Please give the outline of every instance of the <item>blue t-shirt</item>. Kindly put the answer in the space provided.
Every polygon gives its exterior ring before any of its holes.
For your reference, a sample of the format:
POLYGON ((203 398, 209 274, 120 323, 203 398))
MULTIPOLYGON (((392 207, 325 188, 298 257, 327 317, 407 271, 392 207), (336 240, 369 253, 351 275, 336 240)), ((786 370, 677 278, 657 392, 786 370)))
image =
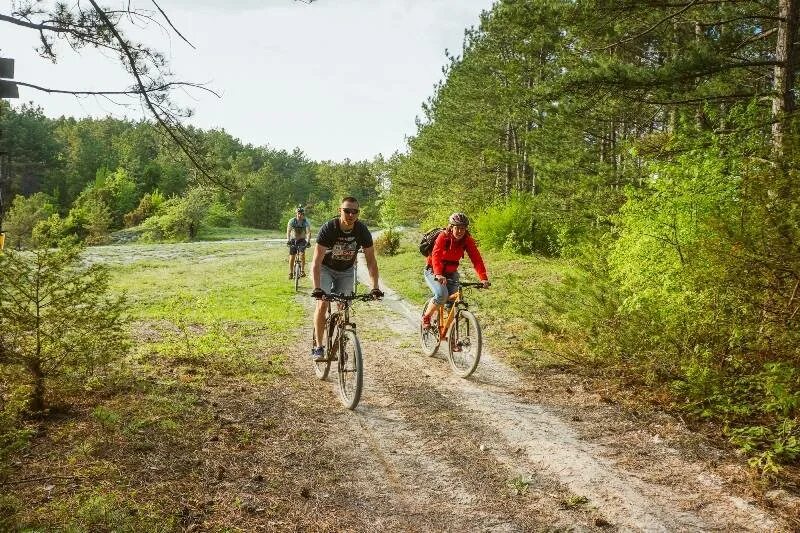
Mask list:
POLYGON ((323 225, 320 229, 316 242, 328 249, 321 263, 336 271, 344 271, 352 267, 356 260, 357 252, 359 247, 366 248, 373 246, 372 235, 365 224, 357 220, 354 225, 353 229, 348 232, 341 230, 339 218, 334 218, 323 225))
POLYGON ((296 217, 292 217, 287 224, 287 232, 293 239, 298 240, 303 239, 307 239, 307 231, 310 227, 310 222, 305 218, 300 222, 296 217))

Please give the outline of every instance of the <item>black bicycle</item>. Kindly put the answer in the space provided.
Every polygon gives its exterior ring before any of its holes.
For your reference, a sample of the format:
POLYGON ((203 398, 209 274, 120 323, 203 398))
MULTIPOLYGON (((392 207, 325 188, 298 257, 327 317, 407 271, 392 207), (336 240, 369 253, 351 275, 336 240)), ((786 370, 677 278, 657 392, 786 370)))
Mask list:
MULTIPOLYGON (((334 360, 337 364, 339 398, 346 408, 354 409, 359 402, 363 387, 363 359, 359 340, 356 331, 356 324, 350 321, 350 308, 354 300, 367 301, 376 299, 370 294, 349 296, 332 294, 326 294, 322 299, 329 302, 336 302, 339 310, 331 311, 331 306, 328 307, 324 332, 325 336, 325 359, 314 361, 315 374, 321 380, 327 379, 331 364, 334 360)), ((312 346, 318 346, 314 334, 312 334, 312 346)))
POLYGON ((292 279, 293 277, 296 292, 300 291, 299 290, 300 279, 302 276, 304 266, 300 255, 305 252, 305 247, 301 245, 297 245, 295 241, 293 240, 286 244, 289 248, 296 247, 296 252, 294 255, 294 263, 292 273, 292 279))

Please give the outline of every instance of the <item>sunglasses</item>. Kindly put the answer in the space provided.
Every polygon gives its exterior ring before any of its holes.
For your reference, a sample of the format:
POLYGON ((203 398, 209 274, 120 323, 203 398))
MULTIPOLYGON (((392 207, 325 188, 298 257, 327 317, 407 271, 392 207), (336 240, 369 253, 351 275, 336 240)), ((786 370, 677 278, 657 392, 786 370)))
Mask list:
POLYGON ((359 213, 359 209, 345 208, 341 208, 342 211, 346 214, 351 215, 355 215, 359 213))

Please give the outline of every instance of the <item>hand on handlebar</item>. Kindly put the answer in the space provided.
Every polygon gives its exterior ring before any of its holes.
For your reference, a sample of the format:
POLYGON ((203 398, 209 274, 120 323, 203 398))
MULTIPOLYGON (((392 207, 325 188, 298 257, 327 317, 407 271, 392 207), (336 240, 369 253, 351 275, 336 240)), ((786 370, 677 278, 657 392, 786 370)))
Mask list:
POLYGON ((438 283, 442 285, 445 285, 447 282, 447 280, 445 276, 441 275, 436 275, 435 278, 438 283))
POLYGON ((373 298, 374 299, 380 299, 384 297, 384 293, 378 288, 375 288, 371 290, 370 294, 373 298))
POLYGON ((316 288, 311 292, 311 296, 316 299, 322 299, 326 295, 324 291, 320 288, 316 288))
POLYGON ((489 288, 491 284, 489 280, 482 280, 482 288, 487 289, 485 288, 489 288))

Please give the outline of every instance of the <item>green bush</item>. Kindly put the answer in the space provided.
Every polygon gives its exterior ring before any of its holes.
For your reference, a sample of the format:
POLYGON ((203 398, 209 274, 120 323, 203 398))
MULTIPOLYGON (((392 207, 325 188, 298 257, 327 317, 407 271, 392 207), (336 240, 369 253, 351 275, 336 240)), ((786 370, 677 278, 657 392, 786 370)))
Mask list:
POLYGON ((59 249, 39 248, 27 253, 8 251, 0 255, 0 357, 0 366, 6 376, 17 376, 21 381, 15 386, 29 386, 31 410, 38 411, 44 410, 47 390, 57 383, 83 382, 123 356, 128 346, 123 313, 124 297, 111 297, 108 293, 108 270, 101 265, 85 266, 81 264, 80 248, 66 246, 59 249))
POLYGON ((98 194, 82 194, 75 203, 68 215, 64 220, 60 230, 64 236, 73 235, 80 241, 90 244, 103 244, 108 242, 109 230, 112 224, 112 213, 98 194))
POLYGON ((214 201, 208 208, 208 210, 201 223, 203 226, 210 227, 231 227, 236 218, 234 213, 229 210, 226 206, 218 201, 214 201))
POLYGON ((191 189, 184 197, 172 197, 159 206, 157 213, 146 220, 142 225, 142 233, 141 240, 148 242, 192 240, 197 234, 213 202, 213 192, 202 188, 191 189))
POLYGON ((137 207, 123 216, 124 226, 128 228, 140 225, 145 220, 156 213, 165 200, 163 195, 157 190, 151 193, 147 193, 142 196, 137 207))
POLYGON ((11 206, 3 222, 3 228, 7 235, 6 246, 18 249, 29 247, 32 243, 34 229, 39 222, 46 220, 55 213, 55 209, 49 197, 43 193, 36 193, 27 198, 21 195, 15 196, 11 206))
POLYGON ((544 255, 557 255, 559 250, 558 233, 555 227, 550 223, 538 197, 522 193, 518 193, 502 202, 494 204, 475 217, 471 230, 482 246, 498 250, 505 250, 520 254, 538 253, 544 255))
POLYGON ((381 234, 374 242, 375 250, 379 255, 388 256, 393 256, 398 253, 400 246, 400 235, 398 232, 391 229, 386 229, 381 234))
POLYGON ((800 269, 800 212, 796 200, 797 170, 784 171, 728 153, 706 149, 686 153, 672 162, 653 165, 651 179, 641 188, 627 190, 628 199, 614 220, 615 230, 597 244, 579 246, 578 273, 569 276, 549 297, 554 309, 559 307, 573 337, 582 338, 592 359, 646 385, 670 391, 677 405, 696 416, 724 423, 731 440, 753 456, 755 465, 766 473, 795 457, 796 422, 800 414, 800 371, 796 359, 800 343, 800 321, 796 291, 800 269))

